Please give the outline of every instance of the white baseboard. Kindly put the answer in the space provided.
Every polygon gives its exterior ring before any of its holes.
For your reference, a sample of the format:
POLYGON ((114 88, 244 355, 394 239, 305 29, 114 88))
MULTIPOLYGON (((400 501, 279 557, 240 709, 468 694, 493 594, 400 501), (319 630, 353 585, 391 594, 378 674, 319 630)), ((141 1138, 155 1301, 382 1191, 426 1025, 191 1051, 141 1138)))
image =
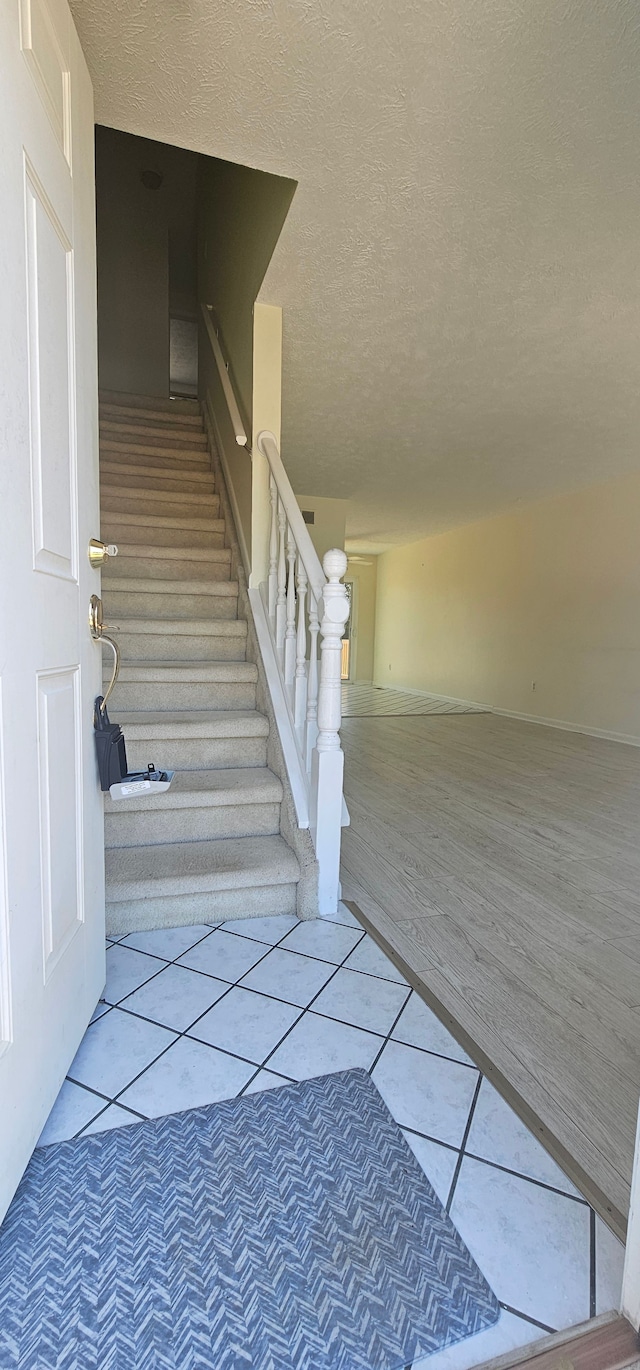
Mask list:
POLYGON ((501 708, 489 706, 490 710, 494 714, 565 731, 574 732, 637 747, 640 747, 640 737, 621 733, 614 730, 598 729, 585 725, 557 719, 533 715, 501 708))
POLYGON ((640 748, 640 737, 611 730, 594 728, 584 724, 506 709, 484 702, 471 700, 395 684, 391 686, 375 681, 375 687, 396 689, 412 695, 425 695, 430 698, 442 700, 493 714, 560 730, 579 733, 640 748))

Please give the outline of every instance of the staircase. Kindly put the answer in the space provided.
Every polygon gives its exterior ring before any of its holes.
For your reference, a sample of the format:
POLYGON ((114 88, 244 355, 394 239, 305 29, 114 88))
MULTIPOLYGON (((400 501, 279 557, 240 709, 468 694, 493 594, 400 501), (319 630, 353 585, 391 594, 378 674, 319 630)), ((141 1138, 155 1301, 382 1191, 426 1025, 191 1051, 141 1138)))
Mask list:
POLYGON ((122 656, 121 675, 109 702, 109 714, 125 731, 129 769, 142 769, 149 763, 178 772, 169 791, 161 795, 116 801, 105 795, 107 930, 116 933, 149 928, 295 912, 300 868, 295 854, 281 835, 282 782, 267 768, 268 718, 256 709, 257 665, 246 660, 247 622, 238 617, 238 582, 231 579, 231 558, 199 406, 195 401, 103 394, 100 407, 100 450, 102 538, 119 546, 119 554, 103 569, 102 592, 105 622, 112 625, 122 656))

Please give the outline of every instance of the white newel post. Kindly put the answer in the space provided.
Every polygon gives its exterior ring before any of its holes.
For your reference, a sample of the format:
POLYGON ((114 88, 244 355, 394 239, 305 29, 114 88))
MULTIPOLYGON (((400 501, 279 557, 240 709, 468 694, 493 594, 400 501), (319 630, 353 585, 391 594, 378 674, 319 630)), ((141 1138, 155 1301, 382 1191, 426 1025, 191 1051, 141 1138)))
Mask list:
POLYGON ((324 587, 320 628, 321 646, 318 700, 318 735, 312 758, 310 807, 311 830, 319 866, 319 911, 322 916, 336 913, 338 904, 343 787, 344 755, 340 744, 341 704, 341 645, 349 610, 347 591, 341 581, 347 569, 347 556, 341 549, 332 549, 325 554, 323 565, 328 584, 324 587))

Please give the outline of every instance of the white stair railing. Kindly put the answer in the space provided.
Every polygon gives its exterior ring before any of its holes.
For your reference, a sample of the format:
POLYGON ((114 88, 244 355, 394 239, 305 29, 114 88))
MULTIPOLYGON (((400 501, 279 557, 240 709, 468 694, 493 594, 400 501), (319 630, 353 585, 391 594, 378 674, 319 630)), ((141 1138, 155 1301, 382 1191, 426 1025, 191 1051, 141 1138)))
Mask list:
POLYGON ((327 552, 321 564, 286 473, 274 434, 264 431, 258 435, 257 448, 268 462, 270 474, 270 506, 269 569, 264 595, 269 631, 301 768, 307 788, 309 824, 319 866, 319 912, 325 915, 336 911, 339 894, 339 872, 341 833, 344 815, 343 790, 344 756, 340 741, 341 709, 341 646, 350 605, 342 579, 348 566, 345 552, 337 548, 327 552))
MULTIPOLYGON (((318 908, 321 915, 336 913, 340 891, 339 877, 341 829, 349 820, 343 797, 344 756, 340 741, 341 709, 341 645, 350 605, 342 579, 348 566, 345 553, 337 548, 326 553, 321 565, 281 459, 275 434, 266 430, 259 433, 251 460, 265 458, 268 468, 268 509, 266 484, 258 504, 252 495, 252 537, 244 542, 245 567, 250 576, 249 597, 299 827, 310 829, 318 863, 318 908), (266 532, 265 515, 269 520, 268 544, 257 555, 253 548, 255 528, 266 532)), ((246 432, 225 359, 219 328, 211 305, 202 304, 202 316, 237 447, 247 444, 246 432)), ((221 457, 234 514, 239 522, 239 508, 232 464, 222 450, 221 457)))

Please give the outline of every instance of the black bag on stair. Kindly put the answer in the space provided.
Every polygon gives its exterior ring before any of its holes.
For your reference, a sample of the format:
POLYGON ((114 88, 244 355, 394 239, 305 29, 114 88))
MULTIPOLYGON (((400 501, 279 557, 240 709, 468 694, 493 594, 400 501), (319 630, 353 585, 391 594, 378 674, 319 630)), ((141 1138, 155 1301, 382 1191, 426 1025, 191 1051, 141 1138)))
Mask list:
POLYGON ((95 701, 94 720, 94 731, 101 789, 105 792, 109 791, 111 785, 122 782, 128 774, 125 740, 119 724, 110 722, 106 708, 103 708, 103 696, 98 696, 95 701))

